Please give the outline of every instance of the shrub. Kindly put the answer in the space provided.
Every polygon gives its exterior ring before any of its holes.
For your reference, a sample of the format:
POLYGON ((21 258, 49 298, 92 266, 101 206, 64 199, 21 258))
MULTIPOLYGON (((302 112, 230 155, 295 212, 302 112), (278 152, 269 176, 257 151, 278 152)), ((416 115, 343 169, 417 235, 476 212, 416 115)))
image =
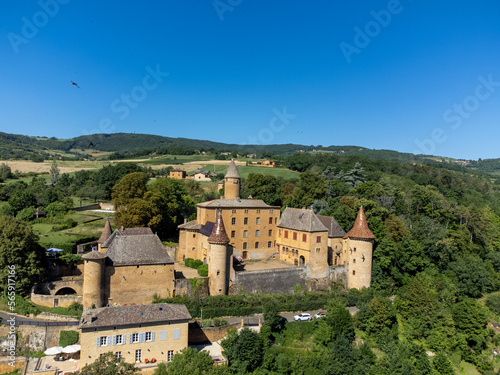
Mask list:
POLYGON ((190 258, 186 258, 184 262, 186 266, 192 268, 197 269, 204 264, 203 263, 201 260, 190 258))
POLYGON ((497 295, 491 295, 487 297, 486 302, 486 306, 495 313, 498 314, 500 314, 500 295, 496 294, 497 295))
POLYGON ((204 277, 208 276, 208 264, 204 265, 202 265, 196 270, 198 270, 198 274, 202 277, 204 277))
POLYGON ((70 345, 76 344, 78 341, 79 337, 79 333, 76 331, 64 331, 64 330, 60 332, 59 341, 59 345, 63 347, 70 345))
POLYGON ((221 325, 220 322, 220 318, 214 318, 213 321, 214 327, 219 327, 221 325))

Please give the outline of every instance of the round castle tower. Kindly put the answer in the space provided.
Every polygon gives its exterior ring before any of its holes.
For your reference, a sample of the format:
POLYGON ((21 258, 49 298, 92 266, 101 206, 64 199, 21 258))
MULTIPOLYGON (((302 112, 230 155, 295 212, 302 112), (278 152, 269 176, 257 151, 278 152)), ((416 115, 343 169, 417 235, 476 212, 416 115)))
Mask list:
POLYGON ((228 271, 229 267, 228 248, 229 239, 226 233, 222 217, 221 209, 217 214, 216 222, 209 238, 208 239, 209 246, 208 253, 208 266, 209 288, 210 295, 223 295, 227 294, 228 286, 228 271))
POLYGON ((347 288, 355 288, 359 290, 364 287, 369 288, 371 283, 372 263, 373 241, 375 237, 368 226, 363 208, 361 207, 356 218, 354 225, 350 231, 343 237, 344 247, 347 253, 347 288))
POLYGON ((240 197, 240 187, 241 179, 240 177, 233 159, 232 159, 229 167, 224 179, 224 199, 234 199, 240 197))
POLYGON ((102 285, 104 270, 104 261, 106 257, 105 255, 97 251, 92 251, 82 256, 84 260, 84 270, 83 293, 82 303, 84 309, 90 309, 104 306, 102 285))

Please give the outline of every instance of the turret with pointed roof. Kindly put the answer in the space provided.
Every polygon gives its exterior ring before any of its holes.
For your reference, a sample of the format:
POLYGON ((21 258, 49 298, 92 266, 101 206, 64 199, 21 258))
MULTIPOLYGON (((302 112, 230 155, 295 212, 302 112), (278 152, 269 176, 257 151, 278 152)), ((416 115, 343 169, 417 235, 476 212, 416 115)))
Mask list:
POLYGON ((209 246, 208 255, 208 265, 209 287, 210 295, 224 295, 227 293, 229 280, 228 277, 231 266, 230 258, 228 248, 229 240, 224 227, 221 210, 218 210, 217 217, 211 233, 208 239, 209 246))
POLYGON ((213 244, 226 244, 230 242, 229 238, 227 235, 223 221, 222 216, 221 210, 219 210, 217 214, 216 222, 208 239, 208 243, 213 244))
POLYGON ((102 253, 102 244, 113 234, 110 222, 108 217, 108 219, 107 218, 106 222, 101 235, 97 242, 98 244, 98 251, 101 251, 102 253))
POLYGON ((233 158, 229 167, 224 179, 224 199, 234 199, 240 197, 240 176, 237 170, 236 165, 233 158))
POLYGON ((353 238, 367 240, 375 240, 375 235, 371 231, 368 226, 363 208, 362 209, 362 205, 360 208, 353 227, 343 238, 345 239, 349 238, 353 238))

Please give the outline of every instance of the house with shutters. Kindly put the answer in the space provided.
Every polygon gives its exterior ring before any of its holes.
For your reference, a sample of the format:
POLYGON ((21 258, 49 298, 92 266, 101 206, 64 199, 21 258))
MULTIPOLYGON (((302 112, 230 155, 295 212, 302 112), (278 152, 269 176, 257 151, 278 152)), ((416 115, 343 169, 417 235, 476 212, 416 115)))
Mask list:
POLYGON ((118 357, 122 357, 126 362, 139 364, 146 363, 170 362, 175 354, 188 346, 188 321, 192 318, 184 304, 161 304, 117 306, 92 309, 84 312, 79 323, 81 350, 80 362, 82 367, 93 362, 101 355, 108 352, 112 352, 118 357))

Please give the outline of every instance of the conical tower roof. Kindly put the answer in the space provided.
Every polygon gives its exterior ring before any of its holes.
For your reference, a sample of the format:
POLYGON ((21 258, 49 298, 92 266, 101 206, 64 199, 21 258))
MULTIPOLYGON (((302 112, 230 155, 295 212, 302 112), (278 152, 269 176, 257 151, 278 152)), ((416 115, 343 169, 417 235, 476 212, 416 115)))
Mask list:
POLYGON ((343 237, 345 239, 350 238, 354 238, 372 240, 376 238, 369 228, 367 223, 366 218, 364 211, 361 206, 356 219, 354 225, 350 231, 343 237))
POLYGON ((99 239, 98 238, 98 243, 101 244, 103 243, 111 236, 112 232, 111 226, 109 220, 110 219, 108 219, 105 224, 103 231, 99 239))
POLYGON ((222 217, 221 210, 219 210, 217 215, 216 222, 208 239, 209 244, 210 243, 217 244, 225 244, 229 243, 229 239, 226 233, 222 217))
POLYGON ((232 159, 229 167, 227 172, 225 176, 227 178, 240 178, 240 176, 238 172, 235 164, 234 159, 232 159))

